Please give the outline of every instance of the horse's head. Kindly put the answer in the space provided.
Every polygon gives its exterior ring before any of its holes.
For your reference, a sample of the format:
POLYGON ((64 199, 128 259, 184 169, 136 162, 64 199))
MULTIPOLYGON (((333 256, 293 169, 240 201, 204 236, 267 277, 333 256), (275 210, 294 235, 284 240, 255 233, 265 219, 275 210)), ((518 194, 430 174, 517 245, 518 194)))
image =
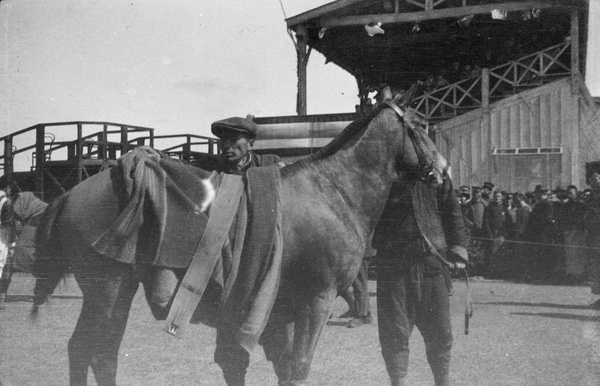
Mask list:
POLYGON ((412 178, 417 178, 427 182, 430 187, 437 187, 441 185, 448 172, 448 164, 444 157, 439 153, 434 143, 429 136, 426 123, 412 110, 406 109, 397 105, 394 101, 388 101, 387 105, 391 107, 402 119, 404 123, 404 135, 403 148, 398 157, 397 162, 397 171, 407 174, 412 178))

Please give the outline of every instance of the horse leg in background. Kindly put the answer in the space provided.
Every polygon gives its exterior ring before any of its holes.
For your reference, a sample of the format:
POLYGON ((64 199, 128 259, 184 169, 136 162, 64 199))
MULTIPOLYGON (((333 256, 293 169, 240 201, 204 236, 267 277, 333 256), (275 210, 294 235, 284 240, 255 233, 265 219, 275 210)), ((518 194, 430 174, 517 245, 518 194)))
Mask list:
POLYGON ((263 347, 267 360, 273 363, 274 369, 278 379, 279 386, 288 385, 290 381, 292 373, 291 368, 292 353, 294 330, 294 323, 268 323, 261 336, 260 343, 263 347))
POLYGON ((315 298, 310 300, 300 311, 295 323, 293 353, 292 372, 292 380, 289 385, 296 386, 305 385, 309 374, 310 368, 318 340, 333 308, 333 304, 338 292, 337 288, 333 287, 327 289, 315 298))
POLYGON ((214 357, 215 362, 221 367, 227 386, 244 386, 246 371, 249 365, 249 353, 235 340, 235 332, 231 330, 228 326, 223 327, 217 327, 216 346, 214 357))
POLYGON ((85 385, 87 381, 88 368, 91 366, 98 385, 116 385, 117 364, 119 347, 123 337, 132 301, 138 287, 138 282, 135 278, 133 267, 120 263, 98 258, 104 264, 94 264, 94 269, 88 270, 84 273, 75 273, 75 277, 82 291, 84 299, 81 313, 74 332, 68 344, 70 371, 70 385, 85 385))

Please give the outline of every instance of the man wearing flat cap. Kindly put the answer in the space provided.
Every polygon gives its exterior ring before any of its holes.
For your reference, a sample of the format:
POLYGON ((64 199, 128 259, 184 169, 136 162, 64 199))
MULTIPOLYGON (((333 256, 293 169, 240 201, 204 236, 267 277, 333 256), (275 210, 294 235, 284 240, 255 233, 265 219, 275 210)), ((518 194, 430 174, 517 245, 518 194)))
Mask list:
POLYGON ((493 183, 489 182, 484 182, 482 188, 482 198, 489 204, 493 199, 493 193, 495 186, 493 183))
MULTIPOLYGON (((586 242, 588 249, 586 250, 588 259, 588 273, 591 284, 591 291, 593 295, 600 295, 600 253, 598 252, 600 249, 600 173, 594 172, 588 178, 588 183, 591 189, 591 193, 586 199, 585 204, 586 208, 583 221, 586 232, 587 230, 586 242)), ((600 310, 600 299, 591 304, 591 309, 600 310)))
POLYGON ((257 135, 257 126, 250 118, 233 117, 213 122, 211 128, 212 133, 220 139, 220 149, 219 164, 210 168, 220 172, 235 174, 241 174, 247 171, 250 167, 267 166, 277 164, 280 168, 286 165, 279 156, 272 154, 259 155, 252 152, 251 150, 257 135))

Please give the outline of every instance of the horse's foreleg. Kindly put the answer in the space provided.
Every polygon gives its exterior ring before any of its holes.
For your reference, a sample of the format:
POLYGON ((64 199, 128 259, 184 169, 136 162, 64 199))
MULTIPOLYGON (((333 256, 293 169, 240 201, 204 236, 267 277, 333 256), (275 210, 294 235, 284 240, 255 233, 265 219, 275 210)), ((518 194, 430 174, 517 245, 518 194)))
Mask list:
POLYGON ((235 339, 235 333, 229 328, 225 327, 223 328, 217 328, 216 348, 214 356, 215 362, 221 367, 227 386, 244 386, 246 371, 249 364, 249 354, 235 339))
POLYGON ((292 380, 291 385, 297 386, 304 385, 308 376, 311 364, 317 344, 319 338, 332 310, 334 300, 337 295, 337 289, 332 288, 326 290, 307 304, 299 317, 296 321, 294 333, 293 359, 292 370, 292 380))
POLYGON ((273 323, 267 325, 261 336, 260 343, 263 346, 267 360, 273 363, 274 369, 279 381, 279 385, 288 385, 291 379, 292 371, 291 372, 293 338, 294 334, 294 323, 282 324, 273 323))

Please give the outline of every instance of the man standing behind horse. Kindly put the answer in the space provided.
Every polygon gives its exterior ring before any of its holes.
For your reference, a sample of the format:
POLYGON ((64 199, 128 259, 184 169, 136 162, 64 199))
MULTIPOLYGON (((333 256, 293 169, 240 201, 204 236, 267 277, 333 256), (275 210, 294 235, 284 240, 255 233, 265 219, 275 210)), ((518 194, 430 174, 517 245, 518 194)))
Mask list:
POLYGON ((213 163, 198 165, 207 170, 213 170, 230 174, 241 174, 247 171, 251 167, 269 166, 276 164, 282 167, 285 165, 279 156, 273 154, 259 155, 252 152, 252 147, 257 135, 258 128, 249 115, 247 118, 233 117, 214 122, 211 126, 211 132, 220 139, 220 155, 218 159, 214 159, 213 163))
POLYGON ((418 180, 393 186, 383 213, 374 233, 373 246, 378 252, 377 279, 377 297, 379 338, 386 367, 393 386, 405 385, 409 355, 409 341, 412 330, 415 324, 424 338, 427 358, 435 379, 435 386, 449 385, 449 373, 452 338, 449 299, 451 284, 449 268, 453 261, 455 267, 463 267, 468 258, 466 249, 468 238, 459 202, 456 197, 450 178, 446 177, 442 185, 438 188, 430 187, 426 181, 418 180))
POLYGON ((10 279, 11 270, 10 266, 13 249, 15 245, 16 234, 16 230, 14 218, 13 205, 11 198, 11 184, 3 182, 0 191, 0 309, 4 309, 7 290, 10 279))
MULTIPOLYGON (((246 118, 232 117, 214 122, 211 126, 211 133, 220 139, 220 155, 216 158, 208 158, 198 166, 204 169, 227 174, 236 174, 240 175, 246 173, 250 168, 277 165, 281 168, 286 165, 277 155, 271 154, 259 155, 252 152, 252 147, 256 138, 258 129, 251 116, 246 118)), ((236 382, 244 378, 245 372, 249 362, 249 354, 235 341, 235 336, 224 332, 217 328, 216 345, 214 357, 216 363, 220 365, 223 369, 228 368, 224 373, 227 383, 236 382), (241 366, 234 369, 229 368, 232 356, 239 358, 241 366)), ((216 295, 220 291, 215 291, 210 295, 211 290, 207 290, 204 295, 209 297, 205 302, 213 305, 215 313, 218 308, 220 299, 216 295)), ((214 275, 218 276, 217 271, 224 269, 218 264, 214 275)))

